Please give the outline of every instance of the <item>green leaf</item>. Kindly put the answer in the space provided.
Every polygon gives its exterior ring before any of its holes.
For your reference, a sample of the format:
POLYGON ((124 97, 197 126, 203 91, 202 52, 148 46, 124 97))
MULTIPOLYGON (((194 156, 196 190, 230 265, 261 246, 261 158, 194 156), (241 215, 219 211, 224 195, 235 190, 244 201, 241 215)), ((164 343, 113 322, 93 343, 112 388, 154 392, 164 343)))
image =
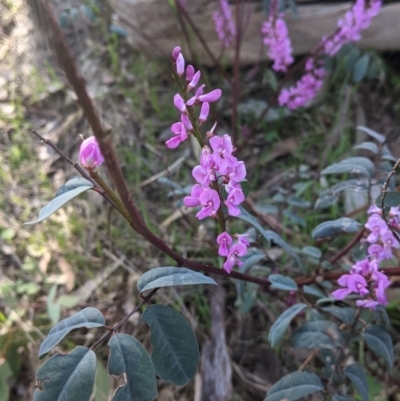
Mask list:
POLYGON ((37 382, 40 388, 35 390, 33 397, 33 401, 53 401, 57 400, 68 401, 89 401, 92 393, 95 379, 96 365, 96 356, 94 352, 85 347, 77 346, 70 354, 56 354, 45 362, 39 369, 37 373, 37 382))
POLYGON ((368 401, 369 397, 368 396, 368 388, 366 376, 364 371, 362 367, 359 363, 353 363, 353 364, 346 366, 344 370, 345 375, 350 379, 359 392, 361 396, 363 401, 368 401))
POLYGON ((341 163, 336 163, 322 170, 321 173, 322 175, 335 174, 353 174, 358 175, 364 177, 370 177, 370 173, 362 166, 358 165, 354 163, 349 163, 339 162, 341 163))
POLYGON ((163 305, 152 305, 145 310, 142 316, 142 320, 150 327, 151 331, 150 339, 153 346, 153 351, 151 358, 157 375, 163 379, 177 385, 184 385, 190 381, 195 375, 199 360, 199 351, 197 341, 194 333, 186 319, 177 312, 171 308, 163 305))
POLYGON ((354 399, 349 397, 338 394, 335 394, 332 399, 332 401, 355 401, 354 399))
POLYGON ((354 149, 358 149, 367 150, 375 154, 378 154, 378 147, 374 142, 366 141, 367 142, 363 142, 355 146, 354 145, 354 149))
POLYGON ((310 246, 306 246, 302 248, 301 252, 302 254, 318 260, 321 258, 322 254, 321 250, 315 247, 310 246))
POLYGON ((382 144, 386 141, 386 137, 366 127, 362 126, 358 126, 357 129, 362 131, 364 132, 375 139, 382 144))
POLYGON ((342 233, 355 233, 359 231, 360 227, 360 223, 353 219, 344 217, 333 221, 327 221, 317 226, 312 232, 312 238, 317 239, 325 238, 335 236, 342 233))
POLYGON ((272 274, 268 276, 268 278, 271 284, 271 288, 275 289, 279 289, 287 291, 297 291, 298 287, 296 283, 292 278, 288 277, 278 274, 272 274))
POLYGON ((369 56, 367 53, 358 59, 354 66, 353 71, 353 80, 355 83, 359 83, 365 77, 367 70, 369 62, 369 56))
POLYGON ((324 389, 322 382, 316 374, 304 371, 296 371, 285 376, 272 386, 267 393, 265 401, 294 401, 298 399, 322 390, 324 389))
MULTIPOLYGON (((384 203, 385 209, 392 207, 395 207, 400 206, 400 192, 387 192, 385 198, 384 203)), ((380 207, 381 203, 381 199, 382 195, 379 195, 376 200, 376 204, 380 207)))
POLYGON ((282 313, 274 323, 270 330, 268 339, 272 347, 276 346, 278 344, 285 333, 290 323, 295 316, 308 305, 301 303, 292 306, 282 313))
POLYGON ((115 375, 116 377, 123 376, 126 380, 116 391, 111 401, 150 401, 157 397, 157 386, 154 367, 149 355, 144 347, 132 336, 125 334, 115 334, 108 343, 111 352, 108 364, 108 368, 110 375, 115 375))
POLYGON ((0 400, 4 401, 8 401, 10 396, 10 387, 8 383, 8 379, 12 376, 12 371, 10 366, 6 359, 2 358, 0 360, 0 400))
POLYGON ((218 285, 212 278, 208 277, 201 273, 182 267, 180 268, 169 266, 167 267, 160 267, 151 269, 142 275, 138 281, 137 286, 140 293, 156 288, 165 287, 187 285, 194 285, 207 284, 218 285))
POLYGON ((41 358, 51 350, 72 330, 83 327, 88 328, 102 327, 105 323, 104 317, 100 311, 95 308, 88 307, 60 322, 50 330, 49 334, 42 343, 39 350, 39 358, 41 358))
POLYGON ((339 319, 343 322, 350 326, 354 323, 355 316, 357 311, 353 308, 349 307, 341 307, 334 305, 330 306, 321 308, 327 312, 331 314, 339 319))
POLYGON ((94 401, 108 401, 109 399, 111 384, 110 380, 110 376, 107 370, 101 362, 97 361, 96 368, 96 373, 94 387, 94 401))
POLYGON ((369 325, 362 334, 365 340, 367 345, 376 355, 384 358, 388 363, 391 368, 393 365, 394 356, 393 345, 390 334, 382 327, 377 325, 369 325))
POLYGON ((340 346, 340 342, 341 336, 338 328, 336 324, 332 322, 324 320, 309 321, 296 330, 293 334, 292 340, 295 348, 314 349, 332 349, 340 346))
POLYGON ((237 217, 247 222, 255 227, 260 233, 269 243, 273 242, 287 252, 295 261, 298 266, 301 266, 301 261, 294 249, 283 240, 279 235, 274 232, 270 230, 264 230, 264 229, 253 216, 248 213, 244 208, 240 207, 241 214, 237 217))
POLYGON ((54 199, 40 210, 38 219, 22 224, 27 225, 35 224, 42 221, 50 216, 54 213, 70 200, 87 190, 93 188, 93 184, 89 181, 83 178, 74 177, 70 180, 62 187, 58 190, 54 199))
POLYGON ((319 298, 323 298, 326 296, 324 292, 316 285, 314 284, 310 284, 312 285, 304 285, 303 287, 303 291, 308 294, 313 295, 319 298))
POLYGON ((47 298, 47 308, 48 314, 53 324, 54 325, 58 323, 60 318, 61 308, 60 304, 57 302, 55 302, 55 300, 57 289, 57 285, 53 285, 50 289, 47 298))

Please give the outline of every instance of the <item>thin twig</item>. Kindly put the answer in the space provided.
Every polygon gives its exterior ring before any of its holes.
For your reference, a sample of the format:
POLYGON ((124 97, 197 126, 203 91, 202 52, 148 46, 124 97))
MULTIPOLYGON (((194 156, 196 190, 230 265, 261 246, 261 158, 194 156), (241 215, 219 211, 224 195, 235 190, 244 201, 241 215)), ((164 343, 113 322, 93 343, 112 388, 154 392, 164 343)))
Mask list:
POLYGON ((344 248, 331 258, 330 263, 333 264, 337 262, 341 257, 348 253, 355 244, 358 243, 363 236, 366 229, 363 227, 355 236, 344 248))

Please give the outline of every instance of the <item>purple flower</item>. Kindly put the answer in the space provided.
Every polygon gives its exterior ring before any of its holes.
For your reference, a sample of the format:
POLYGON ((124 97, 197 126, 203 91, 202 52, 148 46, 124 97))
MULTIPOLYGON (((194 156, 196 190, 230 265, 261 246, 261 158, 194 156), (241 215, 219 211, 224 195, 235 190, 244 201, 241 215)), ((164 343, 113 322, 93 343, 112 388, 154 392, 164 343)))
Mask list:
POLYGON ((192 189, 191 192, 191 196, 186 196, 183 200, 184 205, 188 207, 194 207, 199 206, 201 205, 200 196, 204 190, 205 189, 201 186, 197 184, 195 184, 192 189))
POLYGON ((175 136, 165 142, 168 148, 173 149, 177 147, 181 142, 185 141, 188 137, 188 135, 185 126, 182 122, 176 122, 178 123, 174 123, 171 127, 171 130, 175 136))
POLYGON ((226 232, 222 232, 217 238, 216 241, 220 246, 219 245, 219 250, 218 252, 220 256, 227 256, 229 252, 229 247, 233 241, 231 236, 226 232))
POLYGON ((184 74, 185 70, 185 61, 183 56, 180 52, 176 60, 176 71, 179 76, 181 76, 184 74))
POLYGON ((188 66, 187 64, 186 73, 186 81, 189 82, 191 81, 194 75, 195 71, 195 70, 193 66, 189 64, 188 66))
POLYGON ((201 73, 199 69, 193 76, 188 85, 188 92, 197 86, 200 79, 201 73))
POLYGON ((220 206, 220 198, 218 192, 212 189, 206 188, 200 195, 199 199, 202 206, 203 206, 201 210, 195 215, 200 221, 208 216, 215 217, 220 206))
POLYGON ((91 136, 83 141, 80 147, 79 156, 80 162, 84 168, 89 169, 89 170, 101 165, 104 161, 104 158, 101 152, 97 141, 95 137, 91 136))
POLYGON ((204 102, 201 107, 199 118, 199 122, 202 123, 203 123, 207 120, 209 112, 210 106, 208 102, 204 102))
POLYGON ((236 28, 232 16, 228 1, 226 0, 219 0, 219 9, 213 12, 213 18, 217 34, 224 47, 228 47, 233 41, 236 34, 236 28))
POLYGON ((228 195, 227 200, 224 201, 225 205, 227 206, 229 215, 236 217, 237 216, 241 213, 239 208, 238 207, 244 200, 245 198, 243 193, 240 189, 236 188, 231 191, 230 191, 228 195))
POLYGON ((351 293, 357 293, 363 296, 369 293, 367 288, 367 283, 366 279, 362 276, 358 274, 343 274, 338 280, 338 284, 345 288, 334 291, 332 294, 333 297, 339 300, 341 300, 351 293))
POLYGON ((198 96, 198 100, 201 102, 207 102, 211 103, 219 100, 222 94, 222 93, 221 89, 216 89, 206 94, 198 96))
POLYGON ((377 305, 379 305, 379 302, 371 299, 367 299, 363 300, 358 300, 356 301, 356 305, 359 307, 365 308, 369 308, 375 310, 377 305))
POLYGON ((177 46, 173 49, 172 54, 172 58, 175 60, 177 60, 178 57, 181 52, 181 47, 177 46))
POLYGON ((176 94, 173 99, 175 107, 182 113, 186 113, 187 111, 186 107, 185 102, 181 95, 177 94, 176 94))
POLYGON ((216 181, 215 169, 211 168, 205 168, 201 165, 197 165, 192 171, 192 175, 195 180, 204 187, 209 187, 212 182, 216 181))
POLYGON ((246 169, 243 161, 240 161, 236 163, 236 164, 233 168, 231 173, 228 174, 230 180, 236 183, 238 183, 244 180, 246 176, 246 169))
POLYGON ((278 0, 271 0, 270 11, 267 21, 264 22, 261 30, 264 35, 263 42, 269 48, 268 53, 268 57, 274 62, 272 68, 277 71, 286 71, 288 66, 293 63, 294 59, 292 55, 292 48, 286 23, 283 18, 283 14, 278 14, 278 0))
POLYGON ((388 228, 385 222, 382 217, 376 214, 371 214, 373 215, 370 215, 366 224, 365 223, 365 227, 371 231, 366 240, 370 243, 374 243, 378 241, 379 237, 379 236, 382 232, 387 230, 388 228))
POLYGON ((243 244, 238 242, 230 248, 225 262, 223 265, 223 267, 228 274, 230 273, 235 265, 241 266, 243 264, 238 258, 247 254, 247 247, 243 244))
POLYGON ((203 93, 205 86, 205 84, 201 84, 197 89, 194 96, 191 98, 186 102, 187 106, 192 106, 198 103, 198 99, 203 93))
POLYGON ((382 209, 378 207, 375 205, 371 205, 368 210, 367 212, 369 215, 374 214, 382 215, 382 209))

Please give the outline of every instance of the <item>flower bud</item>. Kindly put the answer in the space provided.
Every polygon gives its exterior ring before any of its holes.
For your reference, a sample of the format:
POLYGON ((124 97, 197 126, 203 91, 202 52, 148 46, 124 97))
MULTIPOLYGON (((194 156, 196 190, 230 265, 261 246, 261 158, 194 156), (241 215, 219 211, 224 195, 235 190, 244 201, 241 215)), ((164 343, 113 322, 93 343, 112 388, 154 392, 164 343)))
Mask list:
POLYGON ((82 142, 80 147, 79 156, 80 162, 84 168, 89 169, 93 169, 98 166, 104 163, 104 158, 100 150, 99 146, 95 137, 91 136, 82 142))
POLYGON ((172 54, 172 56, 174 60, 176 60, 181 52, 181 47, 177 46, 173 49, 172 54))
POLYGON ((179 76, 181 76, 184 74, 185 68, 185 61, 183 55, 180 53, 177 58, 176 61, 176 71, 179 76))

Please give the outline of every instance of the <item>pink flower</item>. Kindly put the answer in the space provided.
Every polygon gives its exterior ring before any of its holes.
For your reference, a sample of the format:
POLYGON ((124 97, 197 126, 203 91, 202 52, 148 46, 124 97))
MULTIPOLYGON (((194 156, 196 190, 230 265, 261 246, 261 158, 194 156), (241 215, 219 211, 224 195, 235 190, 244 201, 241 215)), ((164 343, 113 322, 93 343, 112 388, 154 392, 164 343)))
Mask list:
POLYGON ((235 265, 241 266, 243 264, 238 258, 247 254, 247 247, 243 244, 238 242, 230 248, 225 262, 223 265, 223 267, 228 274, 230 273, 235 265))
POLYGON ((193 76, 188 85, 188 92, 197 86, 200 79, 201 73, 199 69, 193 76))
POLYGON ((186 113, 187 111, 186 107, 185 102, 181 95, 177 94, 176 94, 173 99, 175 107, 182 113, 186 113))
POLYGON ((268 53, 268 57, 274 62, 272 68, 277 71, 286 71, 288 66, 293 63, 294 59, 292 55, 292 48, 286 23, 283 18, 283 14, 278 14, 278 0, 271 0, 270 10, 268 18, 263 24, 262 30, 261 30, 264 35, 263 42, 269 48, 268 53))
POLYGON ((205 84, 201 84, 197 89, 194 96, 191 98, 186 102, 187 106, 192 106, 197 103, 198 103, 198 99, 203 93, 205 86, 205 84))
POLYGON ((219 250, 218 252, 220 256, 227 256, 229 252, 229 247, 233 241, 231 236, 226 232, 223 232, 218 236, 216 241, 220 246, 219 245, 219 250))
POLYGON ((366 240, 371 243, 374 243, 378 241, 379 237, 379 236, 382 232, 387 230, 388 228, 385 222, 381 216, 376 214, 374 214, 369 217, 367 222, 364 226, 371 231, 366 240))
POLYGON ((210 145, 213 150, 214 154, 214 160, 218 170, 222 175, 226 174, 229 166, 230 157, 233 150, 233 147, 230 136, 225 134, 223 137, 213 136, 210 140, 210 145))
POLYGON ((229 4, 227 0, 219 0, 219 9, 213 12, 213 18, 217 34, 224 47, 228 47, 233 41, 236 34, 236 28, 232 16, 229 4))
POLYGON ((243 161, 240 161, 236 163, 236 164, 233 168, 231 173, 228 174, 230 180, 236 183, 238 183, 244 180, 246 176, 246 169, 243 161))
POLYGON ((80 162, 84 168, 89 169, 89 170, 101 165, 104 161, 104 158, 100 150, 99 146, 95 137, 91 136, 83 141, 80 147, 79 156, 80 162))
POLYGON ((199 165, 192 170, 192 175, 198 183, 204 186, 205 187, 209 187, 212 182, 216 181, 215 169, 211 168, 204 168, 203 166, 199 165))
POLYGON ((188 135, 184 124, 180 122, 176 122, 178 123, 174 123, 171 127, 171 130, 175 136, 165 142, 168 148, 173 149, 177 147, 181 142, 185 141, 188 137, 188 135))
POLYGON ((367 299, 363 300, 358 300, 356 301, 356 305, 359 307, 365 308, 369 308, 373 310, 374 310, 377 308, 375 307, 379 305, 379 302, 371 299, 367 299))
POLYGON ((210 106, 208 102, 204 102, 201 107, 199 118, 199 122, 202 123, 203 123, 207 120, 209 112, 210 106))
POLYGON ((198 96, 198 100, 201 102, 207 102, 211 103, 219 100, 222 94, 222 93, 221 89, 216 89, 206 94, 198 96))
POLYGON ((181 52, 181 47, 177 46, 173 49, 172 54, 172 58, 175 60, 177 60, 178 57, 181 52))
POLYGON ((186 196, 183 200, 183 204, 188 207, 194 207, 199 206, 201 205, 200 196, 204 190, 205 189, 201 186, 197 184, 195 184, 192 189, 191 192, 191 196, 186 196))
POLYGON ((338 284, 342 286, 347 288, 337 290, 332 293, 333 297, 339 300, 341 300, 351 293, 357 293, 363 296, 369 293, 367 288, 367 283, 366 279, 362 276, 358 274, 343 274, 338 280, 338 284))
POLYGON ((176 71, 179 76, 181 76, 184 74, 185 70, 185 61, 183 56, 180 52, 176 60, 176 71))
POLYGON ((237 217, 241 213, 239 208, 238 207, 244 200, 245 198, 243 193, 240 189, 236 188, 229 192, 226 202, 225 200, 224 202, 226 206, 227 206, 229 215, 237 217))
POLYGON ((215 217, 220 206, 220 198, 218 192, 212 189, 206 188, 200 195, 199 199, 202 206, 203 206, 201 210, 195 215, 200 221, 208 216, 215 217))
POLYGON ((194 75, 195 71, 194 67, 192 65, 188 65, 186 69, 186 81, 190 82, 192 79, 194 75))

